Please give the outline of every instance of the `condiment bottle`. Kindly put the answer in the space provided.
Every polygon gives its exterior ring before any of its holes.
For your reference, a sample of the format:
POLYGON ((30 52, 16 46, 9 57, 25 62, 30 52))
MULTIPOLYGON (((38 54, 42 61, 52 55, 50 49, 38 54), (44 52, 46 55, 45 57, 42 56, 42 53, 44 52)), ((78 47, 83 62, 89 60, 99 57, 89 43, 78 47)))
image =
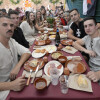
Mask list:
POLYGON ((60 40, 59 29, 57 29, 55 40, 55 45, 58 46, 59 46, 60 40))

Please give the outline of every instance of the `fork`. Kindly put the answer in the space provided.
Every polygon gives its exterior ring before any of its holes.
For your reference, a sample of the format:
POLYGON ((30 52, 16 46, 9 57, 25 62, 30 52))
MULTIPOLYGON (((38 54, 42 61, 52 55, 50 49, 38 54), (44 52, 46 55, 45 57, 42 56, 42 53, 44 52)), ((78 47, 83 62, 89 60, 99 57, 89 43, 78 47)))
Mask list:
POLYGON ((26 85, 28 86, 29 85, 30 77, 31 79, 32 69, 30 69, 30 70, 30 74, 27 81, 26 85))

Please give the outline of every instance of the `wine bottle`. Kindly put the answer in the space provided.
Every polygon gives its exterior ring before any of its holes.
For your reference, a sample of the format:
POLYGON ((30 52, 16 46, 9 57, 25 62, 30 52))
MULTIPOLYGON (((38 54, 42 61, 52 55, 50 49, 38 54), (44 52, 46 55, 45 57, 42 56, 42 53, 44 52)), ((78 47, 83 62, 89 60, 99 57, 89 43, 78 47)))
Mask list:
POLYGON ((59 29, 57 29, 55 40, 55 45, 58 46, 59 46, 60 40, 59 29))

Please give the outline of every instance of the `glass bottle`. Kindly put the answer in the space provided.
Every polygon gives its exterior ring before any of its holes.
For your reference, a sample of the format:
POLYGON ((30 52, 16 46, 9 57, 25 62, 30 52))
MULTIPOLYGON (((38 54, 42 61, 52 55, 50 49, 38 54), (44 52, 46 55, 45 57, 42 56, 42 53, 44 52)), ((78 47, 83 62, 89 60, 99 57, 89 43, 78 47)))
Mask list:
POLYGON ((60 42, 60 40, 59 29, 57 29, 56 34, 55 41, 55 45, 58 46, 59 46, 60 42))

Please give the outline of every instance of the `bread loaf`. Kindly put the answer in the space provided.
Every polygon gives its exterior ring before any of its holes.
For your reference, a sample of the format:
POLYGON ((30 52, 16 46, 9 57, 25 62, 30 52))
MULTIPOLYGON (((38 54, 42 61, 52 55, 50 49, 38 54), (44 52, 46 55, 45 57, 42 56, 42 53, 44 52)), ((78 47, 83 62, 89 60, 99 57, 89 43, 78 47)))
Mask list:
POLYGON ((88 87, 88 83, 86 79, 83 75, 79 75, 77 81, 79 87, 83 88, 87 88, 88 87))

